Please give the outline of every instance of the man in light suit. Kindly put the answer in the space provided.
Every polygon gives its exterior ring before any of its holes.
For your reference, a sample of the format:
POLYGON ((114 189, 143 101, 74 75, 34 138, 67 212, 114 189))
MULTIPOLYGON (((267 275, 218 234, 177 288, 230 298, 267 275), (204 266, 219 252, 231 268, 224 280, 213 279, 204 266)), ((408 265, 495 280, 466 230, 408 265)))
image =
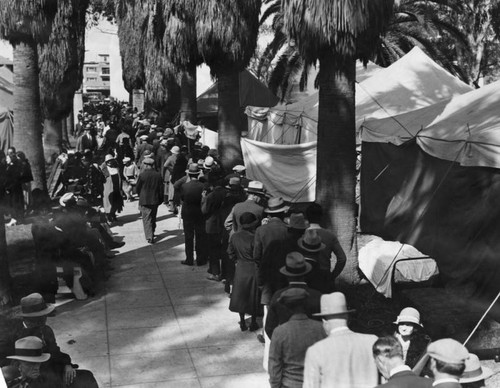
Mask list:
POLYGON ((314 315, 322 317, 325 330, 329 336, 325 339, 318 342, 309 348, 306 353, 304 373, 304 383, 303 388, 371 388, 377 385, 379 380, 377 368, 372 356, 372 346, 378 338, 373 335, 356 333, 351 331, 347 325, 348 314, 354 310, 348 310, 344 294, 337 292, 321 296, 321 313, 314 315))
POLYGON ((379 385, 378 387, 393 388, 430 388, 432 385, 432 379, 417 376, 405 363, 403 359, 403 350, 399 341, 393 336, 386 336, 378 339, 373 346, 373 354, 377 367, 380 372, 388 381, 384 384, 379 385))
POLYGON ((444 388, 462 388, 459 379, 465 369, 465 362, 469 356, 467 349, 457 341, 450 338, 444 338, 436 341, 430 344, 427 349, 427 354, 430 358, 430 368, 434 376, 433 387, 444 388))

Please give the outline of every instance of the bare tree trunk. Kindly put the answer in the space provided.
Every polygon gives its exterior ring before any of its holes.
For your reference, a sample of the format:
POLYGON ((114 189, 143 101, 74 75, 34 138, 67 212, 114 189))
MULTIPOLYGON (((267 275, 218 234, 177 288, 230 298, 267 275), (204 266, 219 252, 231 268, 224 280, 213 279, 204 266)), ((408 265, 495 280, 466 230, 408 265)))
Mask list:
POLYGON ((317 145, 317 168, 316 201, 323 207, 325 216, 324 226, 332 230, 337 236, 341 245, 347 255, 347 263, 339 278, 339 283, 351 285, 359 283, 357 248, 356 223, 357 210, 355 200, 356 174, 355 109, 355 63, 354 59, 347 65, 342 68, 336 68, 333 53, 327 53, 320 60, 319 89, 318 132, 317 145))
POLYGON ((58 155, 62 150, 62 128, 63 130, 62 121, 64 120, 54 120, 46 119, 44 122, 44 155, 46 163, 50 164, 55 159, 54 154, 58 155))
POLYGON ((45 164, 42 137, 41 115, 39 89, 37 48, 35 43, 18 43, 14 48, 14 115, 15 119, 14 128, 14 145, 16 149, 24 151, 29 158, 31 162, 32 171, 34 180, 32 185, 32 189, 38 188, 47 193, 45 164))
POLYGON ((197 84, 196 71, 196 65, 191 65, 189 69, 182 74, 181 87, 181 96, 180 119, 181 122, 187 120, 194 124, 197 124, 197 112, 196 89, 197 84))
POLYGON ((6 232, 5 228, 4 215, 4 205, 0 203, 0 307, 6 303, 10 302, 11 298, 11 280, 7 252, 6 232))
POLYGON ((74 122, 73 109, 72 109, 69 115, 64 119, 64 123, 62 136, 63 140, 63 147, 65 148, 69 148, 71 147, 70 138, 70 134, 73 133, 74 127, 74 122))
POLYGON ((222 164, 226 171, 230 171, 235 165, 243 163, 243 159, 240 141, 241 137, 239 95, 239 72, 233 69, 229 69, 219 73, 218 80, 218 146, 222 164))

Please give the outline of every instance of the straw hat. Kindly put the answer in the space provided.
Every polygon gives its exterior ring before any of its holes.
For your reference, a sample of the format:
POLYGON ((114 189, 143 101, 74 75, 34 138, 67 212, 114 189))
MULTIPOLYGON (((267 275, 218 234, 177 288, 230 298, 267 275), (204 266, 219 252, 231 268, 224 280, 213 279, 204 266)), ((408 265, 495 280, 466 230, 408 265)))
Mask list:
POLYGON ((45 362, 50 359, 51 355, 48 353, 42 353, 43 343, 40 338, 33 336, 29 336, 20 339, 15 342, 15 355, 6 357, 9 359, 12 359, 36 363, 40 363, 45 362))
POLYGON ((124 157, 123 159, 123 163, 127 163, 131 161, 131 158, 129 157, 124 157))
POLYGON ((264 211, 267 213, 271 214, 284 212, 288 211, 289 207, 290 206, 286 206, 284 201, 282 197, 271 197, 268 202, 268 206, 264 211))
POLYGON ((286 255, 286 266, 281 267, 280 271, 283 275, 293 277, 306 275, 308 273, 312 270, 311 264, 307 262, 302 254, 298 252, 292 252, 286 255))
POLYGON ((423 327, 423 326, 420 321, 420 313, 416 309, 411 307, 407 307, 402 310, 394 323, 395 324, 397 325, 403 323, 410 323, 423 327))
POLYGON ((115 158, 113 155, 109 154, 108 153, 105 157, 105 162, 107 162, 111 160, 114 160, 115 158))
POLYGON ((181 149, 177 146, 173 146, 171 150, 172 154, 179 154, 180 150, 181 149))
POLYGON ((187 174, 192 175, 197 175, 200 173, 200 169, 197 163, 191 163, 186 171, 187 174))
POLYGON ((433 358, 447 363, 460 364, 465 362, 469 356, 469 354, 466 348, 456 340, 449 338, 444 338, 436 341, 430 344, 427 349, 427 354, 433 358))
POLYGON ((307 228, 303 236, 298 240, 297 244, 303 251, 311 253, 322 251, 326 246, 322 241, 320 236, 318 234, 316 229, 307 228))
POLYGON ((70 192, 66 193, 59 199, 59 204, 63 207, 65 207, 70 204, 76 204, 76 197, 74 193, 70 192))
POLYGON ((211 169, 214 165, 214 161, 213 157, 209 156, 207 157, 206 157, 203 164, 203 168, 206 169, 211 169))
POLYGON ((52 304, 46 304, 41 294, 37 293, 34 293, 22 298, 20 302, 21 308, 21 316, 26 317, 38 317, 45 316, 51 313, 56 307, 52 304))
POLYGON ((264 195, 265 193, 264 186, 262 182, 258 181, 250 181, 248 185, 247 192, 251 194, 264 195))
POLYGON ((237 173, 240 173, 246 170, 246 167, 243 165, 237 165, 233 167, 232 170, 237 173))
POLYGON ((468 383, 475 382, 487 379, 493 375, 493 371, 487 367, 482 367, 477 355, 470 353, 468 358, 465 362, 465 369, 459 381, 461 383, 468 383))
POLYGON ((305 230, 310 226, 308 221, 305 218, 303 213, 292 213, 289 218, 285 220, 286 223, 288 227, 292 229, 305 230))
POLYGON ((323 317, 342 315, 356 311, 353 309, 347 309, 347 305, 345 295, 340 292, 332 292, 334 293, 322 295, 320 300, 321 312, 312 315, 316 316, 323 317))
POLYGON ((155 163, 153 159, 149 157, 145 157, 147 158, 144 158, 142 163, 146 165, 154 165, 154 163, 155 163))

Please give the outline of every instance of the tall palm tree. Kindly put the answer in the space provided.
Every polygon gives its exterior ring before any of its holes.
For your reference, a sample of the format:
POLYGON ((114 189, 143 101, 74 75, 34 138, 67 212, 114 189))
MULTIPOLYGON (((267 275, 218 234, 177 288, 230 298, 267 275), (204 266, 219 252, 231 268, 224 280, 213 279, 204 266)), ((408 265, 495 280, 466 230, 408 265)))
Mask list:
POLYGON ((199 51, 210 68, 212 76, 216 77, 218 82, 218 116, 219 152, 222 158, 222 163, 225 168, 229 169, 242 161, 242 154, 240 142, 241 134, 241 121, 239 101, 239 74, 248 64, 255 50, 257 41, 259 14, 262 0, 199 0, 196 4, 195 12, 196 18, 196 31, 199 51))
POLYGON ((175 65, 179 72, 180 76, 180 121, 187 120, 196 124, 197 116, 196 89, 196 67, 202 63, 203 59, 198 50, 194 13, 195 9, 195 0, 163 0, 163 20, 164 24, 163 47, 171 62, 175 65))
POLYGON ((14 146, 26 153, 30 157, 34 180, 32 188, 39 188, 46 192, 46 178, 44 157, 42 141, 42 134, 39 85, 37 43, 46 43, 50 35, 52 22, 57 9, 57 2, 45 0, 3 0, 0 9, 0 37, 9 40, 14 47, 14 113, 15 119, 14 146))
POLYGON ((342 282, 355 285, 359 280, 357 268, 356 217, 355 190, 356 180, 355 105, 355 65, 357 57, 367 61, 379 38, 380 33, 385 29, 392 13, 393 0, 331 0, 326 2, 321 0, 283 0, 284 28, 290 38, 295 40, 306 65, 319 60, 319 98, 318 123, 316 201, 323 206, 326 215, 324 224, 335 232, 348 258, 346 266, 340 277, 342 282))
POLYGON ((52 31, 48 43, 39 47, 40 85, 41 102, 45 120, 44 131, 44 146, 45 160, 50 163, 54 154, 58 154, 61 150, 63 145, 63 120, 66 126, 66 119, 72 110, 74 93, 81 85, 83 74, 82 70, 84 59, 86 12, 89 0, 58 0, 58 10, 53 23, 52 31))

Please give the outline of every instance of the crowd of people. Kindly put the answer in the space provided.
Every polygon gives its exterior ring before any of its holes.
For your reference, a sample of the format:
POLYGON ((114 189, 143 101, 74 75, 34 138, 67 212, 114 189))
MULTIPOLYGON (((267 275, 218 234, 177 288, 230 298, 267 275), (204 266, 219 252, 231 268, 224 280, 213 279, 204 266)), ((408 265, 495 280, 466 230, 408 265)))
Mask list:
MULTIPOLYGON (((281 198, 269 195, 262 182, 248 179, 244 164, 235 165, 229 172, 223 167, 217 151, 200 143, 193 126, 186 121, 173 128, 163 127, 126 106, 115 103, 82 111, 75 129, 76 150, 65 152, 58 157, 57 192, 60 196, 58 210, 41 201, 37 208, 41 217, 33 225, 33 235, 42 268, 39 291, 46 296, 54 293, 54 284, 46 284, 47 273, 60 265, 65 282, 75 290, 77 285, 87 295, 95 293, 99 283, 106 278, 112 249, 124 244, 115 241, 109 228, 117 221, 125 201, 137 201, 143 225, 145 242, 156 244, 156 220, 159 206, 163 204, 182 221, 185 244, 185 257, 179 265, 208 265, 207 279, 222 284, 230 298, 229 309, 239 315, 240 331, 262 331, 257 337, 264 345, 263 366, 268 371, 271 388, 376 387, 383 377, 385 387, 439 387, 482 386, 477 381, 488 377, 488 370, 458 342, 447 338, 433 342, 424 332, 418 311, 412 308, 404 308, 395 321, 395 331, 383 337, 352 332, 348 327, 349 309, 344 295, 335 288, 335 280, 344 268, 347 258, 335 234, 321 226, 323 208, 315 202, 301 209, 292 207, 281 198), (417 376, 410 368, 417 367, 423 356, 431 359, 420 370, 430 378, 417 376)), ((64 361, 53 374, 66 384, 74 380, 92 381, 90 372, 76 373, 67 354, 62 356, 45 318, 52 311, 42 296, 35 294, 21 300, 24 329, 37 328, 28 333, 12 335, 9 357, 15 361, 17 380, 37 379, 48 364, 56 360, 64 361), (30 323, 30 317, 37 317, 35 324, 30 323), (38 366, 25 366, 30 362, 38 366)))

